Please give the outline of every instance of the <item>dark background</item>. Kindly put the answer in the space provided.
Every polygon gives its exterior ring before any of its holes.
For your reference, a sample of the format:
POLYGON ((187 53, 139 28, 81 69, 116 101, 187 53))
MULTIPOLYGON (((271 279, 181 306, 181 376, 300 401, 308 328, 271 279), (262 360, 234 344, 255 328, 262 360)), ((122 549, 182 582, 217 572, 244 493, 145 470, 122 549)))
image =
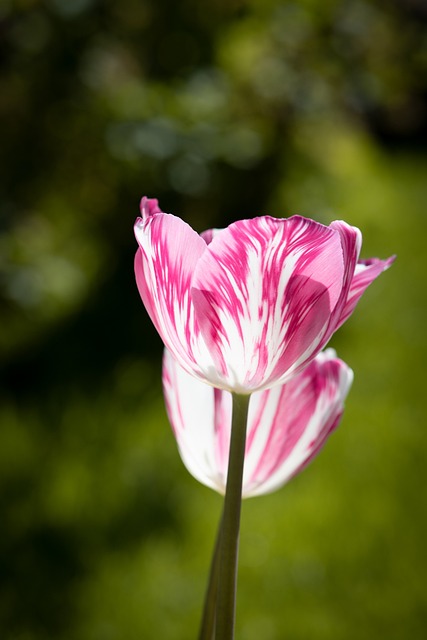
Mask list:
POLYGON ((0 636, 6 640, 186 639, 195 637, 221 499, 189 477, 181 463, 165 415, 161 393, 161 343, 140 302, 133 275, 133 224, 141 195, 157 196, 163 209, 181 216, 199 230, 266 213, 279 217, 301 212, 324 223, 341 218, 360 227, 364 235, 363 257, 398 255, 397 263, 369 289, 354 315, 330 343, 356 372, 342 426, 310 468, 277 494, 248 501, 243 510, 237 637, 247 640, 321 640, 373 638, 422 640, 427 632, 425 475, 427 443, 425 433, 425 269, 427 178, 427 3, 423 0, 300 0, 183 0, 179 2, 131 0, 25 0, 0 3, 0 381, 0 636))

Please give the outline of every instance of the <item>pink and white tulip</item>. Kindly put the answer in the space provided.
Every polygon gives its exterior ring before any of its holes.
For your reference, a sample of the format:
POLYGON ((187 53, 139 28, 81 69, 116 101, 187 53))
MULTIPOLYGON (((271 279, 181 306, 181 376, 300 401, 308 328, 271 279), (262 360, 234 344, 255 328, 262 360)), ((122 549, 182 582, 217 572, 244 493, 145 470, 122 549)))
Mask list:
POLYGON ((299 216, 279 220, 268 216, 238 221, 223 230, 208 231, 200 235, 179 218, 161 211, 156 200, 143 198, 141 202, 141 217, 135 223, 135 234, 139 246, 135 259, 136 280, 142 300, 163 341, 180 365, 193 376, 216 387, 244 394, 282 384, 303 370, 328 342, 332 334, 350 315, 363 292, 374 279, 391 264, 393 259, 358 262, 361 243, 361 231, 341 221, 332 222, 329 227, 299 216))
MULTIPOLYGON (((353 379, 352 370, 337 357, 331 348, 317 356, 302 372, 283 385, 253 393, 250 397, 242 493, 243 498, 271 492, 279 488, 307 465, 320 450, 328 437, 337 426, 341 417, 345 400, 353 379)), ((221 493, 225 493, 232 414, 232 394, 201 382, 189 374, 178 364, 169 351, 165 350, 163 365, 163 384, 168 415, 175 435, 182 460, 191 474, 203 484, 221 493)))

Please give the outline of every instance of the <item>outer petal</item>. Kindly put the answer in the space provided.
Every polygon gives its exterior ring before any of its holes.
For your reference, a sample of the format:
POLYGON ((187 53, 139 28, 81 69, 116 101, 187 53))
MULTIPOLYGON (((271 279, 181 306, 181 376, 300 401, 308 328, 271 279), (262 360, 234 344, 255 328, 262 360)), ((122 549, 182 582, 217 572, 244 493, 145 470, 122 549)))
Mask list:
POLYGON ((305 365, 325 343, 331 316, 341 298, 347 267, 344 261, 341 234, 337 231, 296 215, 288 220, 264 217, 236 222, 217 234, 198 261, 192 284, 192 295, 197 319, 219 376, 211 382, 217 386, 245 393, 284 381, 305 365))
POLYGON ((163 360, 163 386, 167 412, 175 435, 182 460, 190 473, 203 484, 222 493, 225 489, 232 411, 232 398, 230 393, 212 387, 201 382, 189 374, 178 364, 169 351, 165 348, 163 360))
POLYGON ((331 348, 326 351, 318 355, 303 372, 284 385, 255 394, 251 399, 248 439, 245 463, 244 488, 246 498, 276 490, 307 465, 321 449, 327 438, 337 426, 343 411, 344 403, 354 375, 344 362, 336 358, 336 354, 331 348))
MULTIPOLYGON (((336 428, 343 410, 343 403, 352 381, 352 371, 340 360, 336 358, 333 349, 321 354, 299 375, 283 386, 252 394, 250 401, 243 486, 243 498, 270 492, 278 488, 307 465, 322 447, 327 437, 336 428)), ((178 444, 181 456, 187 468, 199 481, 221 493, 225 491, 232 408, 231 394, 208 386, 188 375, 166 350, 164 358, 163 381, 167 410, 178 444)))
POLYGON ((362 295, 369 285, 384 271, 388 269, 395 260, 395 255, 385 260, 381 260, 377 258, 373 258, 366 260, 359 261, 356 267, 354 275, 351 283, 346 302, 339 318, 336 328, 340 327, 348 318, 352 313, 362 295))
POLYGON ((182 220, 174 216, 160 212, 156 205, 157 201, 142 202, 142 210, 144 217, 136 220, 135 233, 139 246, 135 259, 135 274, 140 295, 153 322, 165 344, 172 351, 183 367, 198 375, 202 366, 208 370, 213 365, 195 318, 190 295, 191 280, 198 260, 206 249, 206 242, 182 220))

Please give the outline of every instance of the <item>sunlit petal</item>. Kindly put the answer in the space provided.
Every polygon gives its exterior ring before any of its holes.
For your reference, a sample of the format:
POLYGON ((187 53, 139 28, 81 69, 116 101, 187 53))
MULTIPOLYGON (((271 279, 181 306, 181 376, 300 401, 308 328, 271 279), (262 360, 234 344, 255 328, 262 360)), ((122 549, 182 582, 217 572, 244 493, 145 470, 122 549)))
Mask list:
MULTIPOLYGON (((135 225, 135 233, 139 246, 135 259, 135 273, 139 292, 152 321, 167 347, 172 350, 175 356, 186 369, 196 374, 202 365, 209 370, 211 362, 194 316, 194 310, 190 296, 191 280, 198 261, 206 249, 206 242, 184 222, 175 216, 154 211, 138 219, 135 225)), ((150 211, 146 203, 144 211, 150 211)))
POLYGON ((243 392, 274 384, 278 379, 283 378, 320 348, 333 311, 341 294, 345 268, 342 255, 340 235, 334 230, 301 217, 294 217, 286 220, 264 217, 236 222, 216 235, 198 262, 192 283, 192 295, 197 317, 203 336, 214 359, 215 366, 222 379, 221 386, 243 392))
POLYGON ((342 414, 345 400, 353 378, 352 372, 345 363, 337 358, 333 350, 329 349, 324 353, 319 354, 304 371, 284 385, 252 395, 249 422, 248 444, 245 462, 245 493, 247 497, 270 492, 276 490, 306 466, 320 450, 328 437, 337 426, 342 414))

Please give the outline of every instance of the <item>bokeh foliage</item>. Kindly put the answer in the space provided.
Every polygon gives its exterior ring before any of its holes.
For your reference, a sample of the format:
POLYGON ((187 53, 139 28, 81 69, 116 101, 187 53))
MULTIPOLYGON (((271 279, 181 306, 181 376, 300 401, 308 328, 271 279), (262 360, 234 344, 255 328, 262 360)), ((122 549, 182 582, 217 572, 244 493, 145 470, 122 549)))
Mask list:
POLYGON ((427 184, 427 12, 424 0, 293 0, 184 0, 177 2, 138 0, 5 0, 0 6, 0 114, 1 118, 0 241, 1 394, 0 425, 0 636, 6 640, 184 639, 195 637, 221 499, 188 476, 179 459, 164 411, 160 385, 161 344, 140 303, 133 279, 133 223, 142 194, 159 197, 163 209, 179 214, 199 230, 267 212, 280 217, 300 212, 326 223, 341 217, 363 229, 365 256, 399 254, 395 266, 369 289, 353 317, 331 342, 356 373, 342 426, 313 465, 278 493, 246 502, 243 511, 237 637, 247 640, 333 640, 380 637, 421 640, 427 631, 425 474, 427 443, 425 432, 425 256, 427 184))

